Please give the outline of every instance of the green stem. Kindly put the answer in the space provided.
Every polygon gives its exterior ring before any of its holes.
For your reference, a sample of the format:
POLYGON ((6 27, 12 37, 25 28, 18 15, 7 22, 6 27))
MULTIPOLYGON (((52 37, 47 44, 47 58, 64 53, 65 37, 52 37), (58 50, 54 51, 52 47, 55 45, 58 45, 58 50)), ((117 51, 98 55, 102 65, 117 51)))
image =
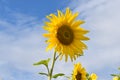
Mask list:
POLYGON ((52 66, 49 73, 48 80, 52 80, 52 75, 54 67, 55 61, 57 60, 56 56, 56 52, 54 52, 53 60, 52 65, 52 66))
POLYGON ((47 65, 47 70, 49 75, 49 69, 47 65))

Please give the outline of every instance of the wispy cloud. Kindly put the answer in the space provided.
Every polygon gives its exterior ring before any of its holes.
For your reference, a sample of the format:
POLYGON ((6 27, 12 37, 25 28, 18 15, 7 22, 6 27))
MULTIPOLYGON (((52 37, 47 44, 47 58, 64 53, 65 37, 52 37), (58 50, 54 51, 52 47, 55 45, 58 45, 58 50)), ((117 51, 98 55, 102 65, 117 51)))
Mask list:
MULTIPOLYGON (((34 63, 45 56, 47 54, 42 54, 45 53, 45 50, 42 49, 45 48, 45 45, 43 45, 44 41, 44 38, 42 36, 43 30, 42 32, 42 27, 41 20, 40 22, 38 18, 33 17, 18 13, 14 13, 10 15, 13 17, 12 20, 1 20, 0 18, 0 45, 1 43, 0 52, 0 74, 4 79, 5 80, 15 80, 17 79, 16 75, 13 76, 14 72, 11 72, 10 65, 11 63, 14 70, 15 69, 19 71, 21 70, 22 71, 32 73, 32 74, 35 73, 35 74, 38 73, 38 69, 40 69, 33 66, 33 62, 34 63)), ((21 73, 21 78, 22 78, 26 80, 28 79, 23 78, 24 77, 21 73)), ((30 75, 29 76, 30 78, 30 75)))

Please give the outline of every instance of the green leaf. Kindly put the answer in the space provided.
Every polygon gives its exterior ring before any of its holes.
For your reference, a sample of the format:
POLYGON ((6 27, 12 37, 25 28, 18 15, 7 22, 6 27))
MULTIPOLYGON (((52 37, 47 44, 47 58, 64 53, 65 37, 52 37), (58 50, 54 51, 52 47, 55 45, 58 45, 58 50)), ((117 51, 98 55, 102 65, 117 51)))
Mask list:
POLYGON ((48 76, 48 74, 46 73, 40 72, 39 74, 48 76))
POLYGON ((116 74, 111 74, 111 76, 119 76, 116 74))
POLYGON ((66 74, 60 73, 53 75, 53 78, 56 78, 60 76, 64 76, 66 74))
POLYGON ((120 70, 120 67, 117 69, 120 70))
POLYGON ((87 79, 89 77, 89 73, 87 73, 86 75, 87 79))
POLYGON ((50 60, 50 58, 46 59, 48 60, 42 60, 38 62, 33 64, 33 65, 37 66, 35 65, 43 65, 48 66, 48 64, 50 60))
POLYGON ((91 76, 90 78, 89 76, 88 80, 92 80, 91 76))

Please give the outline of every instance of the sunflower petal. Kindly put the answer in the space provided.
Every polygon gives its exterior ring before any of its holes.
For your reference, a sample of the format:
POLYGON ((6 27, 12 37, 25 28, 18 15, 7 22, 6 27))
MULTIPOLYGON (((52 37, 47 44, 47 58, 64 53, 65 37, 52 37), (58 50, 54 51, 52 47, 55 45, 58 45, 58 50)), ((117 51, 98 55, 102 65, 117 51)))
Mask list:
POLYGON ((85 36, 81 35, 76 35, 75 37, 76 39, 85 40, 89 40, 89 38, 85 36))
POLYGON ((57 10, 58 14, 58 18, 62 17, 63 15, 63 13, 59 10, 57 10))
POLYGON ((51 50, 54 46, 55 47, 56 44, 55 43, 51 43, 47 46, 46 51, 47 51, 51 50))
POLYGON ((67 21, 70 23, 71 23, 75 20, 79 13, 77 13, 73 14, 73 16, 67 21))
POLYGON ((75 21, 72 25, 72 27, 77 27, 82 24, 86 22, 85 21, 79 20, 75 21))

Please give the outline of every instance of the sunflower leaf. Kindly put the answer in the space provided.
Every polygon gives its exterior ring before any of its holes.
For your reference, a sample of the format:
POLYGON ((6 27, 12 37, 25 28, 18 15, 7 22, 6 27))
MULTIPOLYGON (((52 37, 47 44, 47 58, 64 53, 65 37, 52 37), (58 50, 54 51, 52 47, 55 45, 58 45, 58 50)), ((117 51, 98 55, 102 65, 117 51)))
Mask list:
POLYGON ((120 70, 120 67, 117 69, 120 70))
POLYGON ((47 73, 39 72, 39 74, 48 76, 48 74, 47 73))
POLYGON ((111 76, 119 76, 116 74, 111 74, 111 76))
POLYGON ((89 77, 89 73, 88 74, 87 72, 86 77, 89 77))
POLYGON ((38 62, 33 64, 34 65, 36 66, 41 65, 45 65, 47 67, 50 60, 50 58, 46 59, 48 60, 42 60, 38 62))
POLYGON ((53 78, 56 78, 60 76, 64 76, 66 74, 60 73, 53 75, 53 78))

